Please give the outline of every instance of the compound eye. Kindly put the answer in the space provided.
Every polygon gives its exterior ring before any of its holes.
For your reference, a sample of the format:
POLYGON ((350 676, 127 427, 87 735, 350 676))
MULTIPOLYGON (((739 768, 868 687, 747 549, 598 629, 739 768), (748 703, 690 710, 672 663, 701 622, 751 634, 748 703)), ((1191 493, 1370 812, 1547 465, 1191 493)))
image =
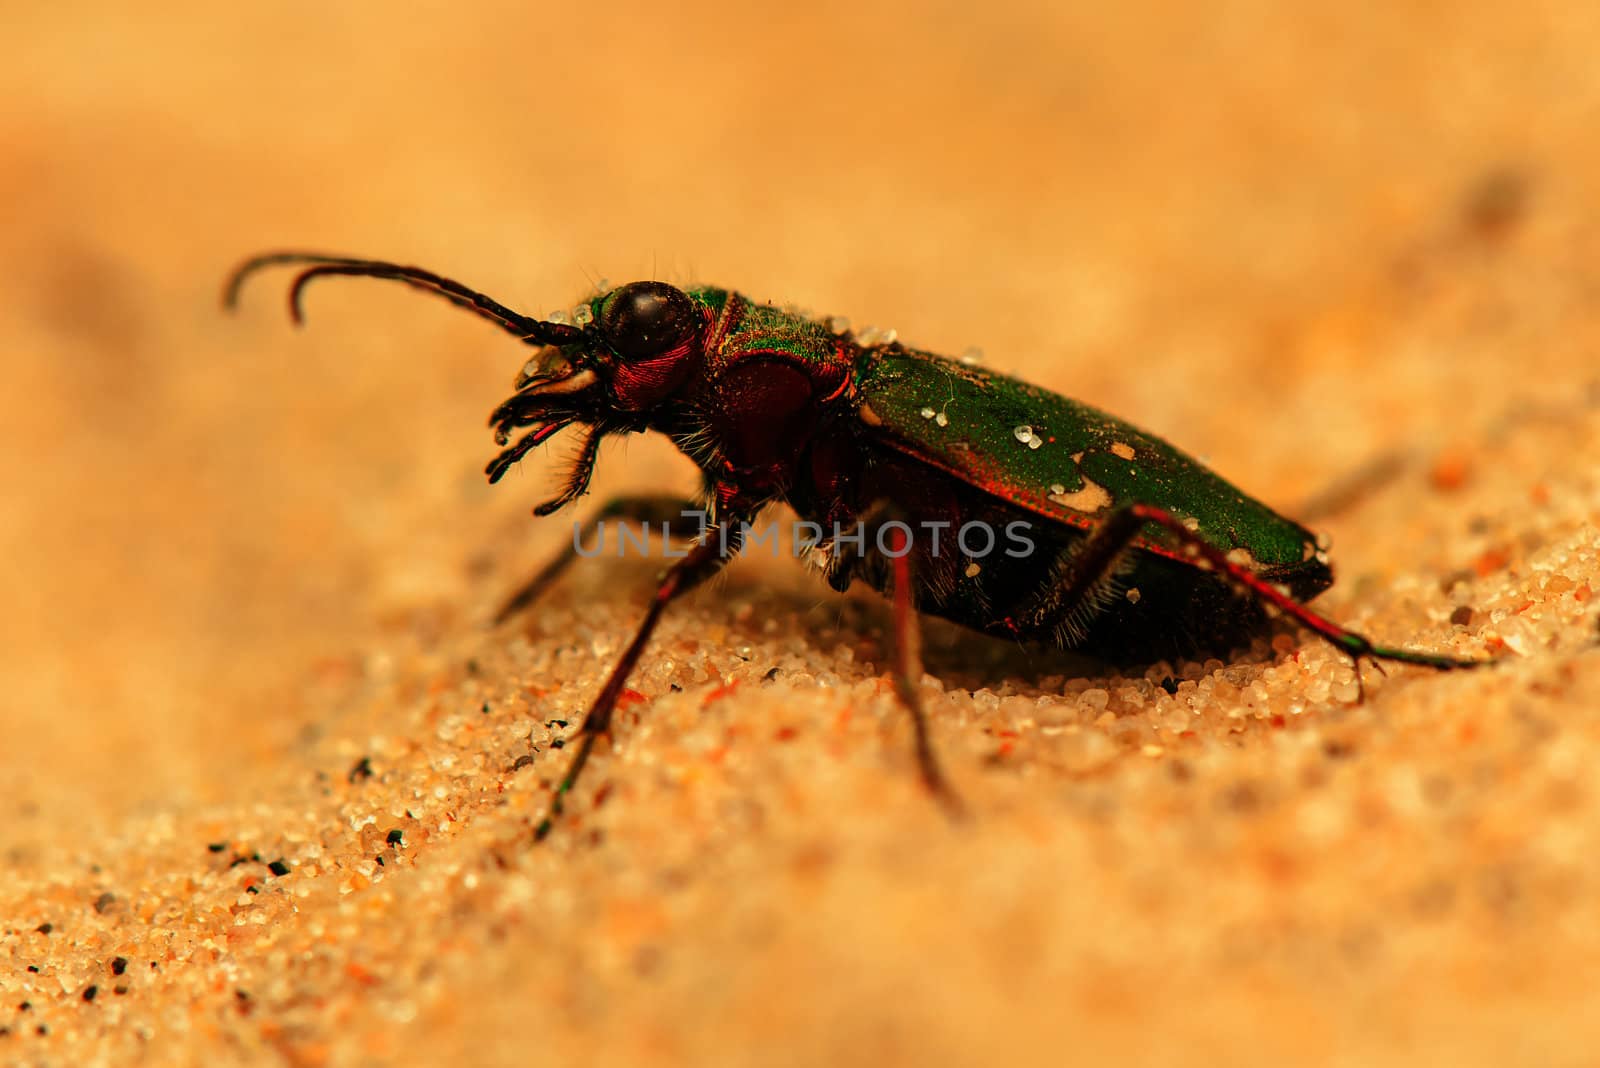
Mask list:
POLYGON ((599 318, 600 329, 615 351, 625 359, 638 359, 663 353, 685 341, 701 323, 698 308, 688 296, 676 288, 661 282, 634 282, 619 288, 607 298, 599 318))

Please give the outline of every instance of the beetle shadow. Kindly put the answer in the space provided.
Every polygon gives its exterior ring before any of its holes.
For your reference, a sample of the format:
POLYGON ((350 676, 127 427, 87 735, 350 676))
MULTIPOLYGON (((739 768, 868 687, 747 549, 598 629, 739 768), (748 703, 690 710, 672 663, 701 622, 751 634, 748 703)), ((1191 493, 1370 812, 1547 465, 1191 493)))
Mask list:
MULTIPOLYGON (((775 621, 813 653, 815 667, 825 669, 841 649, 850 651, 846 663, 871 664, 873 672, 884 675, 892 671, 896 652, 892 601, 860 584, 843 595, 832 592, 815 577, 798 572, 785 574, 759 567, 729 569, 689 597, 713 614, 724 615, 735 631, 754 644, 772 641, 775 621)), ((1039 643, 1027 643, 991 636, 935 616, 919 615, 923 669, 949 689, 973 692, 987 689, 1025 696, 1060 694, 1063 682, 1076 679, 1107 680, 1177 676, 1191 661, 1218 655, 1213 652, 1189 658, 1120 663, 1039 643), (1148 670, 1157 663, 1165 665, 1161 673, 1152 677, 1148 670)), ((655 562, 615 560, 609 572, 579 577, 567 597, 614 596, 616 590, 648 588, 659 569, 655 562)), ((1250 648, 1242 647, 1231 655, 1250 660, 1250 648)))
MULTIPOLYGON (((922 671, 935 677, 947 688, 971 691, 1005 689, 1028 697, 1058 691, 1062 679, 1142 676, 1144 668, 1109 664, 1097 658, 1040 644, 1027 644, 990 636, 938 617, 920 615, 922 671), (1054 678, 1048 689, 1041 686, 1041 680, 1054 678)), ((808 589, 803 582, 762 583, 734 580, 726 593, 740 600, 757 600, 767 606, 769 617, 791 617, 808 645, 822 655, 841 646, 852 649, 856 663, 871 662, 879 673, 891 672, 896 652, 892 603, 885 597, 864 589, 840 595, 808 589)))

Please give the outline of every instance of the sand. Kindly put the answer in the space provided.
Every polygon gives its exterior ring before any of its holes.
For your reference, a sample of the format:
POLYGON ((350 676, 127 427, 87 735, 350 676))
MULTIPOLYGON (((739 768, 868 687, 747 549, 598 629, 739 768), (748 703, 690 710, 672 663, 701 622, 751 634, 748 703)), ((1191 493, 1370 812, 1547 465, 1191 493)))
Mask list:
MULTIPOLYGON (((94 5, 4 15, 0 173, 11 284, 0 340, 10 402, 0 426, 4 757, 0 759, 0 1062, 27 1065, 1310 1063, 1588 1064, 1600 1033, 1600 717, 1600 216, 1596 212, 1600 13, 1587 3, 1465 4, 1429 12, 1140 3, 1113 14, 1040 15, 1028 6, 432 9, 170 6, 164 14, 94 5), (539 846, 530 839, 573 727, 642 614, 654 564, 589 561, 514 625, 488 625, 497 601, 570 536, 569 518, 528 517, 561 472, 559 444, 490 489, 485 418, 525 358, 517 345, 445 307, 376 283, 331 283, 311 294, 305 332, 284 321, 280 278, 261 278, 233 319, 215 307, 221 276, 242 255, 288 244, 424 263, 535 314, 568 306, 601 277, 710 282, 885 328, 1113 410, 1201 456, 1248 491, 1329 534, 1339 580, 1318 607, 1384 641, 1499 660, 1488 672, 1366 671, 1288 628, 1227 656, 1120 671, 929 626, 924 687, 939 751, 973 818, 952 825, 920 789, 889 677, 888 606, 868 592, 838 597, 791 560, 752 557, 669 614, 561 827, 539 846)), ((662 441, 607 445, 595 494, 693 486, 693 470, 662 441)))

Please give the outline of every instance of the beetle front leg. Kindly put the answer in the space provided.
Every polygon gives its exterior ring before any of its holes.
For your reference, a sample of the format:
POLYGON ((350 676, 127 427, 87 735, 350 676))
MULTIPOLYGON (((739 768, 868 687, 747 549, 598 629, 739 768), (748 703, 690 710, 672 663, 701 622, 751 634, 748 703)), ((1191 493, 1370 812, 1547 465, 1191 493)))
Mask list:
POLYGON ((544 840, 564 810, 563 804, 588 760, 598 736, 609 728, 616 705, 626 682, 635 667, 667 604, 715 574, 741 550, 746 525, 745 516, 707 530, 698 542, 662 575, 644 620, 589 709, 579 729, 578 747, 554 793, 549 811, 536 827, 535 840, 544 840))
POLYGON ((1029 611, 1034 620, 1068 618, 1077 608, 1090 600, 1114 571, 1118 561, 1148 523, 1169 531, 1202 564, 1227 576, 1260 601, 1274 607, 1356 660, 1358 669, 1361 658, 1413 664, 1443 670, 1474 668, 1493 661, 1454 657, 1380 645, 1310 609, 1240 563, 1230 560, 1227 553, 1188 528, 1182 520, 1164 509, 1139 503, 1121 505, 1098 525, 1068 558, 1065 576, 1029 611))
POLYGON ((617 497, 607 502, 585 522, 568 545, 504 602, 493 618, 493 624, 497 626, 530 605, 579 558, 578 544, 589 539, 604 522, 611 520, 659 525, 669 538, 687 537, 691 533, 699 533, 699 526, 693 532, 680 528, 688 517, 701 515, 694 501, 673 496, 642 495, 617 497))

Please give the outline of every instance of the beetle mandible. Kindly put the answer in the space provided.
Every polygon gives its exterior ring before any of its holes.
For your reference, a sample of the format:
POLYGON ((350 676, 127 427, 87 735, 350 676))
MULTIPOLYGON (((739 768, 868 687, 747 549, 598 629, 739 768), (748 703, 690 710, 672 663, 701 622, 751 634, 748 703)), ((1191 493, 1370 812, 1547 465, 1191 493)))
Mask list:
MULTIPOLYGON (((1096 409, 1011 377, 902 345, 892 337, 860 337, 833 321, 813 319, 712 286, 682 289, 657 281, 635 282, 595 295, 569 323, 525 316, 462 284, 423 269, 381 261, 301 252, 273 252, 243 262, 228 279, 223 302, 231 309, 247 276, 272 265, 300 268, 288 291, 291 317, 300 324, 306 284, 332 274, 390 279, 447 299, 537 349, 489 420, 502 450, 485 469, 492 483, 535 447, 572 425, 586 430, 562 492, 533 511, 547 516, 586 494, 602 440, 614 434, 664 432, 703 472, 702 500, 630 495, 607 503, 587 523, 632 519, 665 524, 676 536, 699 505, 710 521, 660 577, 644 619, 587 711, 574 752, 535 835, 542 840, 555 823, 667 605, 710 578, 739 553, 750 524, 769 504, 784 503, 824 533, 817 545, 829 585, 842 592, 858 579, 894 598, 896 692, 911 718, 921 780, 952 813, 961 808, 934 755, 921 702, 918 612, 937 615, 986 634, 1050 644, 1115 661, 1153 660, 1204 650, 1222 652, 1262 629, 1279 612, 1355 659, 1386 660, 1448 670, 1491 662, 1376 644, 1305 606, 1333 582, 1327 559, 1308 530, 1256 501, 1168 443, 1096 409), (1022 526, 1028 552, 995 552, 992 534, 1022 526), (981 554, 958 536, 972 529, 991 533, 981 554)), ((570 547, 507 600, 497 622, 528 606, 577 557, 570 547)))

